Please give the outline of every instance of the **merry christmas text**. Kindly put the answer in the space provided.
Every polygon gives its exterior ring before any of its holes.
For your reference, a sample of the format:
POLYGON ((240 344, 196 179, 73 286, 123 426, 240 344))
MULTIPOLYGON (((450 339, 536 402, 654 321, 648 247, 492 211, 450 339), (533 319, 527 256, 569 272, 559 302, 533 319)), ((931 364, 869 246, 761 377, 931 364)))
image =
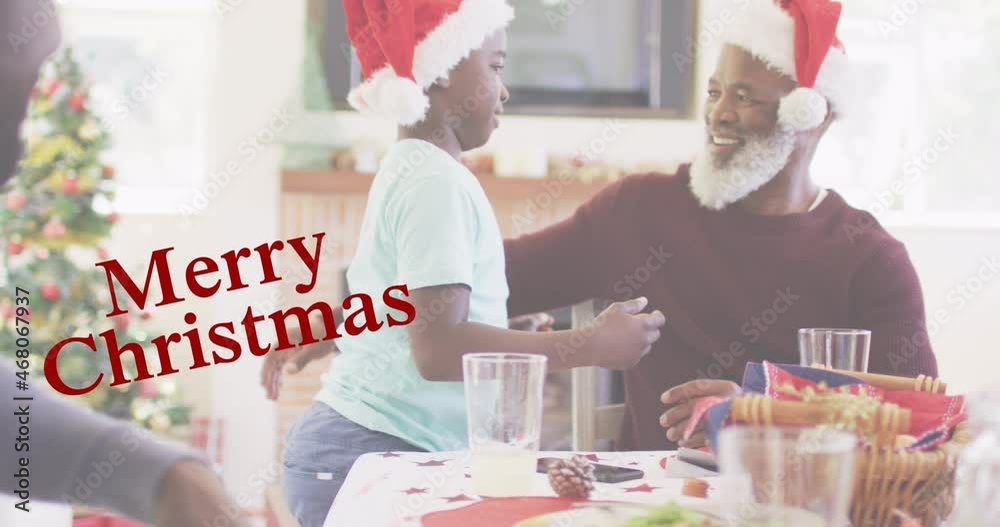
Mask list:
MULTIPOLYGON (((381 293, 381 301, 388 310, 384 320, 380 320, 372 297, 364 293, 351 294, 342 301, 344 316, 342 328, 337 328, 331 303, 319 301, 306 308, 296 306, 266 315, 255 315, 249 306, 240 320, 216 323, 207 330, 207 340, 215 348, 207 350, 200 329, 193 327, 184 332, 161 335, 151 339, 159 362, 159 373, 151 373, 143 346, 134 342, 120 343, 113 328, 97 334, 105 344, 100 347, 94 334, 67 338, 58 343, 48 352, 44 365, 45 378, 54 389, 66 395, 83 395, 97 388, 103 380, 104 373, 95 372, 94 382, 87 386, 69 386, 60 377, 57 366, 59 354, 74 348, 79 352, 106 350, 111 367, 111 386, 178 373, 172 351, 186 348, 191 358, 190 370, 239 360, 244 347, 236 335, 243 333, 251 355, 258 356, 342 337, 340 329, 352 336, 368 331, 373 332, 382 328, 407 325, 415 319, 415 307, 406 300, 409 295, 407 285, 390 286, 381 293), (309 315, 319 312, 324 323, 324 334, 321 339, 310 330, 309 315), (272 326, 277 339, 275 345, 259 342, 258 330, 272 326), (137 373, 134 379, 128 379, 123 364, 124 354, 130 354, 137 373), (292 343, 288 332, 297 325, 301 330, 301 341, 292 343)), ((228 251, 220 256, 221 262, 208 257, 198 257, 188 262, 184 274, 184 284, 194 297, 209 298, 220 293, 249 288, 247 269, 260 270, 264 276, 257 284, 264 285, 281 281, 282 277, 275 270, 275 254, 290 248, 309 272, 308 280, 293 286, 296 293, 307 294, 315 287, 319 269, 322 241, 326 233, 317 233, 308 238, 302 237, 228 251)), ((154 306, 159 307, 183 302, 186 298, 180 294, 172 278, 168 256, 174 246, 152 252, 142 289, 116 259, 97 263, 105 272, 112 301, 112 309, 106 317, 121 316, 129 311, 118 302, 115 286, 117 282, 140 311, 150 302, 154 283, 162 298, 154 306)), ((192 326, 198 322, 195 313, 189 311, 184 317, 185 323, 192 326)))

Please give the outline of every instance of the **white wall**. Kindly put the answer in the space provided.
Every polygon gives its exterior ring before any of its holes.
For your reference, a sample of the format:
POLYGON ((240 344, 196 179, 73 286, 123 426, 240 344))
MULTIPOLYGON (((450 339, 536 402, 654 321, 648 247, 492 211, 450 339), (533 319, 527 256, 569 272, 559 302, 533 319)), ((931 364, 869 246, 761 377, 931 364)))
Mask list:
POLYGON ((987 261, 1000 262, 1000 228, 941 228, 928 226, 918 227, 888 225, 889 230, 906 244, 922 283, 928 320, 928 330, 939 363, 940 375, 957 393, 1000 388, 1000 347, 998 335, 1000 328, 1000 270, 992 271, 987 261))
MULTIPOLYGON (((216 257, 229 250, 273 241, 279 238, 278 208, 280 193, 280 139, 255 151, 252 157, 240 146, 251 137, 268 137, 276 111, 290 107, 289 96, 297 88, 300 60, 304 43, 304 0, 287 0, 280 2, 228 2, 236 7, 218 18, 218 66, 212 78, 211 153, 212 173, 225 172, 227 164, 235 163, 239 170, 199 214, 193 216, 133 214, 125 217, 116 228, 109 248, 113 256, 134 265, 145 265, 152 250, 172 246, 177 247, 170 257, 175 283, 183 284, 183 265, 196 256, 216 257)), ((236 362, 175 375, 200 414, 210 412, 225 419, 224 476, 227 487, 245 506, 260 506, 264 486, 260 482, 278 473, 269 463, 274 459, 274 408, 257 384, 261 361, 247 354, 236 362)), ((255 286, 238 292, 221 292, 209 300, 194 299, 156 310, 153 322, 164 330, 188 329, 181 319, 189 310, 198 314, 197 328, 205 328, 217 322, 240 320, 247 307, 269 298, 275 286, 255 286)))

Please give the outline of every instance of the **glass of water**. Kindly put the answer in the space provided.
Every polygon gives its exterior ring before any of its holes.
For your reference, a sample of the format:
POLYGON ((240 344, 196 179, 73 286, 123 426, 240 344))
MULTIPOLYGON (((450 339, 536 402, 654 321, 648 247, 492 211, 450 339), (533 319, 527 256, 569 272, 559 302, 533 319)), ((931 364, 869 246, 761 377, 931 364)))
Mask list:
POLYGON ((820 427, 815 428, 734 426, 723 429, 719 436, 719 459, 721 474, 720 488, 732 503, 727 514, 734 525, 749 526, 765 525, 769 527, 813 525, 829 527, 848 527, 857 437, 851 433, 820 427))
POLYGON ((524 496, 532 493, 542 427, 543 391, 546 373, 546 356, 519 354, 468 354, 463 357, 464 381, 467 410, 469 446, 471 453, 471 471, 473 490, 477 495, 494 497, 524 496))
POLYGON ((863 372, 868 372, 871 331, 862 329, 809 328, 798 330, 798 340, 801 366, 818 366, 848 371, 863 372))

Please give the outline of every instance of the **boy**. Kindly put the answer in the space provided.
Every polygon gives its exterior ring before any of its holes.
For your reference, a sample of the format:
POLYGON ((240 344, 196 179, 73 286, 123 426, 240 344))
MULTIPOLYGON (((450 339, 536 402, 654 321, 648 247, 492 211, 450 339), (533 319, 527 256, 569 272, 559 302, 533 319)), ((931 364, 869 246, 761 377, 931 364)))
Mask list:
POLYGON ((467 443, 461 355, 476 352, 545 353, 550 370, 593 365, 617 368, 633 367, 658 337, 665 318, 661 313, 641 314, 645 298, 617 304, 601 315, 592 331, 520 332, 507 329, 507 290, 501 233, 484 192, 475 176, 457 160, 461 153, 487 143, 509 94, 499 77, 506 58, 506 26, 514 14, 504 0, 408 0, 391 2, 345 1, 348 32, 358 52, 366 80, 348 99, 359 111, 390 118, 399 124, 399 139, 387 153, 372 185, 357 250, 347 275, 351 291, 379 291, 396 284, 405 284, 418 318, 410 324, 337 340, 342 354, 334 360, 314 405, 288 435, 284 461, 284 485, 290 508, 304 527, 320 526, 354 459, 367 452, 464 449, 467 443))

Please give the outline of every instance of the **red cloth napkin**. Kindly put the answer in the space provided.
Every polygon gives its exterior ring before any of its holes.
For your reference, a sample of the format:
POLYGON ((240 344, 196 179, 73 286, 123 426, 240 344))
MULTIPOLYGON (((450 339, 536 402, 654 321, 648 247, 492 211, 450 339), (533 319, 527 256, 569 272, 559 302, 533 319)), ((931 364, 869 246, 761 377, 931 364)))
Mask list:
MULTIPOLYGON (((849 386, 849 392, 857 394, 863 392, 879 401, 893 403, 900 407, 911 411, 910 427, 907 434, 917 438, 917 442, 906 450, 921 450, 928 449, 947 440, 951 430, 967 418, 965 400, 961 395, 951 396, 947 395, 906 390, 900 391, 888 391, 866 384, 858 384, 849 386)), ((771 363, 764 362, 767 379, 767 395, 778 400, 797 400, 797 397, 782 392, 777 388, 789 384, 799 391, 809 386, 818 390, 820 385, 797 376, 771 363)))
POLYGON ((456 509, 435 512, 424 515, 421 519, 422 527, 511 527, 519 522, 536 516, 570 509, 574 503, 588 500, 550 497, 516 497, 512 498, 490 498, 456 509))

